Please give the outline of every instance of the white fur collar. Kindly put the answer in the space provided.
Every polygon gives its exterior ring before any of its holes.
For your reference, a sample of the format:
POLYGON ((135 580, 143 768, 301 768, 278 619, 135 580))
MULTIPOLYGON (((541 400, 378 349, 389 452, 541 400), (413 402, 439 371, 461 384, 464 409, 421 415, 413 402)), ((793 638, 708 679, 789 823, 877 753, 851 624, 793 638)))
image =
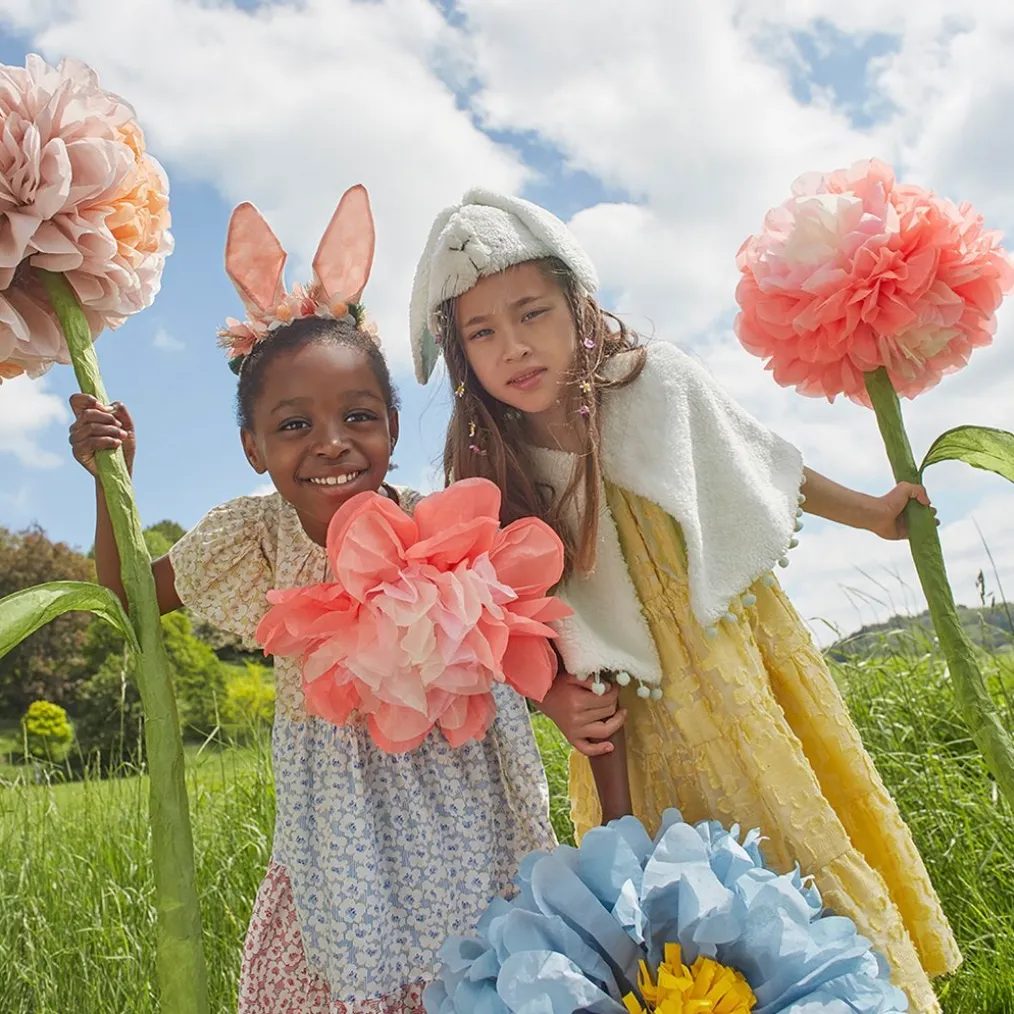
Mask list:
MULTIPOLYGON (((661 341, 649 344, 645 368, 634 383, 605 395, 602 408, 602 470, 605 479, 660 506, 679 523, 686 544, 692 611, 704 628, 717 623, 746 589, 775 566, 795 543, 803 462, 799 451, 751 418, 717 384, 703 366, 672 345, 661 341)), ((590 578, 571 578, 561 593, 578 613, 588 613, 588 623, 578 617, 561 623, 561 649, 571 670, 585 676, 601 669, 625 669, 644 682, 656 684, 660 677, 655 651, 632 647, 643 642, 647 629, 642 616, 619 604, 634 592, 625 569, 617 573, 618 537, 606 510, 607 525, 600 518, 599 563, 590 578)), ((567 478, 573 458, 568 455, 536 448, 535 461, 543 477, 557 487, 567 478)), ((611 367, 621 376, 627 364, 620 362, 611 367)))

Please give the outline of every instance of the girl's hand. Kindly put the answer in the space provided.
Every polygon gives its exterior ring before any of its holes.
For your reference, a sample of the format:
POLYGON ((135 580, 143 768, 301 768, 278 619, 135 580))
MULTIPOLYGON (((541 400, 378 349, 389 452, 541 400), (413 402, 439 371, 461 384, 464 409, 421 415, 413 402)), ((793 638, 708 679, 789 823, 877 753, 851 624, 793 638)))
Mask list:
POLYGON ((110 406, 103 406, 93 397, 80 392, 71 396, 69 403, 76 419, 70 428, 70 443, 76 460, 93 475, 97 474, 95 460, 96 451, 122 448, 128 472, 132 472, 136 443, 134 425, 129 413, 123 403, 115 402, 110 406))
POLYGON ((604 695, 598 696, 591 689, 590 681, 581 681, 569 673, 563 673, 557 677, 539 707, 559 728, 571 745, 587 757, 601 756, 612 752, 615 746, 607 740, 623 726, 627 712, 618 708, 618 686, 609 684, 604 695))
MULTIPOLYGON (((910 501, 915 500, 926 506, 931 506, 927 492, 923 486, 903 481, 883 497, 875 498, 876 509, 869 527, 872 532, 887 540, 898 540, 908 538, 908 524, 905 511, 910 501)), ((932 507, 934 516, 937 511, 932 507)))
POLYGON ((931 506, 927 492, 922 485, 902 481, 883 497, 874 497, 843 486, 806 467, 802 489, 805 498, 802 509, 807 513, 859 529, 870 531, 887 540, 900 540, 908 537, 908 525, 904 510, 912 499, 928 507, 931 506))

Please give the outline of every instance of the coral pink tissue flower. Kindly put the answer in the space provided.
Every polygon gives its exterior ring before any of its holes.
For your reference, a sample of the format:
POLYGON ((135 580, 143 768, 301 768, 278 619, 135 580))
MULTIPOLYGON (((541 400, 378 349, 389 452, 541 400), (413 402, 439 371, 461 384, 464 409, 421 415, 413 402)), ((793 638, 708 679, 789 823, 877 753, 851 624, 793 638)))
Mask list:
POLYGON ((300 655, 307 711, 339 724, 364 717, 371 737, 386 752, 412 751, 437 726, 452 747, 483 738, 496 716, 492 685, 505 682, 526 697, 541 701, 556 675, 556 657, 548 641, 556 635, 548 623, 571 614, 569 608, 546 593, 563 575, 563 543, 545 523, 532 517, 499 527, 500 492, 492 482, 479 478, 463 480, 422 500, 411 517, 385 495, 362 493, 343 504, 330 523, 326 547, 335 582, 268 593, 272 605, 258 627, 257 638, 269 655, 300 655))
POLYGON ((38 377, 55 362, 69 363, 69 353, 58 322, 35 268, 64 274, 80 303, 94 338, 106 327, 116 328, 130 315, 150 305, 158 291, 165 260, 172 250, 168 204, 168 183, 162 168, 145 150, 143 136, 129 104, 99 87, 97 75, 83 63, 67 59, 54 69, 38 56, 28 55, 25 68, 0 65, 0 380, 24 373, 38 377))
POLYGON ((742 276, 735 295, 741 308, 735 331, 746 349, 764 359, 779 385, 795 387, 800 393, 833 399, 839 394, 869 406, 863 374, 884 367, 899 395, 913 397, 935 385, 944 374, 964 367, 973 349, 990 343, 995 329, 995 311, 1014 284, 1014 262, 999 245, 999 235, 984 228, 983 219, 966 204, 958 206, 920 188, 897 184, 890 166, 873 159, 827 175, 809 174, 797 179, 790 199, 767 214, 762 232, 746 240, 736 257, 742 276))

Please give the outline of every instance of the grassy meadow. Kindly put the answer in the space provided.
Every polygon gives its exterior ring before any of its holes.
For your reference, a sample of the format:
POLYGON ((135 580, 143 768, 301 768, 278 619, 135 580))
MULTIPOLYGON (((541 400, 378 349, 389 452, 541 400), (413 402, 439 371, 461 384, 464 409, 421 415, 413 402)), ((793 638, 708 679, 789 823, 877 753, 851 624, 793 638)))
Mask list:
MULTIPOLYGON (((153 990, 153 890, 149 868, 145 778, 133 771, 114 778, 63 783, 58 770, 47 775, 21 765, 0 766, 0 1010, 5 1014, 146 1014, 157 1010, 153 990)), ((963 948, 966 964, 953 978, 938 985, 947 1014, 1002 1014, 1014 1011, 1014 817, 996 794, 953 706, 951 687, 927 637, 836 663, 836 672, 867 744, 915 834, 963 948)), ((188 772, 214 1011, 234 1011, 240 950, 254 895, 270 853, 273 807, 269 749, 266 741, 231 747, 212 745, 188 751, 188 772)), ((571 837, 566 798, 566 745, 546 722, 535 718, 552 790, 554 823, 562 841, 571 837)), ((1001 648, 986 656, 994 688, 1009 726, 1014 718, 1014 655, 1001 648)), ((17 733, 0 740, 0 751, 18 752, 17 733)))

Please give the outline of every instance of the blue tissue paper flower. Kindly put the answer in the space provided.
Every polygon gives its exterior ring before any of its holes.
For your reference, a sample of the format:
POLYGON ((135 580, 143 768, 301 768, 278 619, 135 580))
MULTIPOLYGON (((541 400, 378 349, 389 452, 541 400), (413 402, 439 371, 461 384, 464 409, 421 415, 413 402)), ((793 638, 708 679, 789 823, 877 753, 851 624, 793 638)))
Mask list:
POLYGON ((644 1008, 644 967, 651 978, 677 945, 685 967, 709 959, 742 975, 753 994, 752 1014, 892 1014, 909 1009, 905 993, 891 985, 887 965, 847 918, 824 913, 818 891, 796 871, 781 875, 766 868, 759 847, 760 833, 752 830, 741 839, 738 825, 726 830, 718 822, 685 823, 677 810, 667 810, 654 841, 637 819, 628 816, 587 833, 578 849, 564 845, 550 853, 531 853, 521 864, 513 900, 494 899, 479 921, 475 937, 450 937, 441 950, 439 975, 423 994, 426 1014, 624 1014, 644 1008))

